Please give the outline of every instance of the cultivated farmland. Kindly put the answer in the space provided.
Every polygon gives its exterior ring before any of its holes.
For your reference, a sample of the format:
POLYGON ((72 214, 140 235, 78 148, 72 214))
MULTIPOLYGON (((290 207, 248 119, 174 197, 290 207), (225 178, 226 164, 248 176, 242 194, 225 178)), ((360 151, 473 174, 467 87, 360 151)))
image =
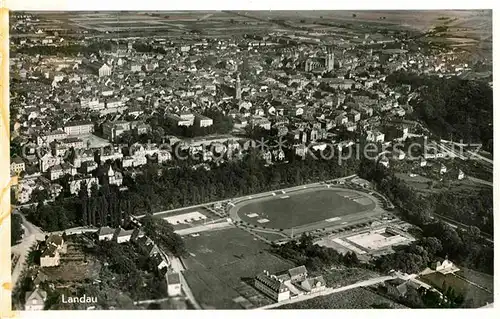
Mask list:
POLYGON ((279 309, 354 309, 385 308, 401 309, 407 308, 391 300, 377 294, 365 288, 357 288, 349 290, 319 297, 279 307, 279 309))

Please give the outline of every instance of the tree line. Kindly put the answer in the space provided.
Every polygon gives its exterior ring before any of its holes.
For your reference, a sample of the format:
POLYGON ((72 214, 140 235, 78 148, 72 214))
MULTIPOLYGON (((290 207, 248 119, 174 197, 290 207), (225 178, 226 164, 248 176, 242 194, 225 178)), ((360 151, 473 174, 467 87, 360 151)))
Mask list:
POLYGON ((450 225, 433 217, 433 213, 447 213, 439 209, 440 205, 458 206, 462 205, 470 207, 470 214, 479 211, 492 203, 492 193, 484 193, 479 199, 482 207, 476 207, 467 203, 477 204, 477 201, 472 201, 464 196, 456 196, 451 192, 423 197, 416 192, 384 167, 371 160, 363 160, 360 165, 359 176, 373 182, 376 186, 377 190, 386 195, 396 206, 403 217, 419 228, 419 237, 433 237, 440 242, 433 240, 432 248, 427 244, 420 242, 397 251, 395 254, 381 257, 377 262, 381 269, 393 268, 396 264, 402 269, 406 269, 410 272, 426 264, 428 260, 423 257, 426 253, 429 260, 433 260, 437 257, 443 258, 448 257, 455 262, 463 266, 491 274, 493 273, 493 247, 482 238, 479 229, 474 226, 464 229, 460 228, 456 229, 450 225), (455 204, 439 204, 439 200, 448 200, 454 200, 455 204))

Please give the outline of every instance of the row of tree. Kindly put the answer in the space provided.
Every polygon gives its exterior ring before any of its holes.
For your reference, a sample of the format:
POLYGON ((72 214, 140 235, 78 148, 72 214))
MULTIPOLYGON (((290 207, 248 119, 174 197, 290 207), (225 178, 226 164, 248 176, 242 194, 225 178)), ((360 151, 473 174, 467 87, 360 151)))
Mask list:
POLYGON ((14 53, 26 54, 31 55, 54 55, 75 56, 79 54, 89 55, 92 54, 99 54, 100 51, 107 51, 111 50, 111 43, 107 42, 96 42, 86 45, 75 44, 61 45, 46 45, 26 46, 20 47, 15 49, 14 53))
POLYGON ((314 244, 311 236, 303 233, 298 241, 294 240, 288 242, 282 245, 273 246, 272 251, 284 258, 292 261, 297 265, 304 265, 311 270, 320 270, 329 268, 333 265, 344 265, 350 267, 360 266, 357 256, 354 252, 348 252, 343 254, 332 248, 324 247, 314 244))
POLYGON ((125 186, 129 186, 132 211, 140 211, 151 212, 155 210, 170 209, 236 197, 267 191, 272 189, 288 187, 345 176, 356 173, 358 160, 354 159, 349 159, 340 164, 335 160, 320 159, 316 160, 308 157, 304 160, 291 157, 290 162, 268 165, 261 157, 257 149, 252 149, 242 161, 229 161, 213 166, 208 170, 202 168, 192 169, 193 162, 189 160, 175 162, 178 166, 170 168, 162 168, 155 164, 148 164, 142 173, 133 178, 127 176, 124 181, 125 186))

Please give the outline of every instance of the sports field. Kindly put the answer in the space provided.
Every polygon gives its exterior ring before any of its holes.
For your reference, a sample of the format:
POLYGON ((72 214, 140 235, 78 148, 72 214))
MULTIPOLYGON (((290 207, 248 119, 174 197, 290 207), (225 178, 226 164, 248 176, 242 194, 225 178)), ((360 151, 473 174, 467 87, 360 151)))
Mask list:
POLYGON ((233 228, 214 231, 203 232, 197 237, 186 236, 184 239, 189 256, 183 260, 188 269, 183 273, 195 297, 202 307, 206 309, 214 308, 219 309, 242 309, 241 303, 250 303, 255 307, 271 303, 271 301, 255 290, 247 282, 264 270, 274 273, 286 270, 293 267, 293 264, 268 252, 269 246, 241 229, 233 228))
POLYGON ((284 194, 279 194, 242 203, 238 211, 238 216, 245 222, 267 228, 284 229, 325 221, 333 221, 340 220, 342 216, 369 211, 373 210, 376 206, 375 202, 367 196, 357 192, 353 192, 347 189, 339 190, 328 189, 314 189, 302 191, 297 191, 284 194))

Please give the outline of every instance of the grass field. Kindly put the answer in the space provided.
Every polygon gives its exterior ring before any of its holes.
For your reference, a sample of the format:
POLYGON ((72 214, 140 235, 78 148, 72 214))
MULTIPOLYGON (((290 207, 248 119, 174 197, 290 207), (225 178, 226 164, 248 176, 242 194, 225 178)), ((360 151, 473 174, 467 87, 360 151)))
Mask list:
POLYGON ((492 275, 490 275, 469 269, 465 268, 461 268, 461 270, 456 274, 459 276, 463 277, 472 282, 493 292, 494 290, 494 279, 492 275))
MULTIPOLYGON (((359 200, 363 197, 352 192, 353 199, 343 197, 332 190, 324 189, 295 193, 289 193, 250 202, 239 208, 238 213, 239 217, 245 222, 268 228, 287 229, 326 220, 330 218, 338 217, 370 210, 376 207, 374 203, 363 205, 353 200, 359 200), (250 214, 258 214, 258 217, 249 217, 250 214), (260 221, 267 218, 268 222, 260 223, 260 221)), ((348 193, 344 189, 343 193, 348 193)))
MULTIPOLYGON (((492 302, 493 302, 493 293, 482 289, 474 285, 469 283, 461 277, 456 276, 452 274, 444 275, 440 273, 437 272, 418 277, 420 280, 433 286, 442 291, 444 287, 450 287, 454 289, 456 293, 458 293, 464 296, 465 300, 472 300, 473 307, 480 307, 492 302)), ((470 270, 469 272, 468 272, 470 277, 470 270)))
POLYGON ((200 237, 186 237, 185 241, 187 249, 190 255, 184 261, 188 269, 185 273, 185 277, 197 300, 203 308, 232 309, 238 309, 242 307, 233 300, 242 296, 256 306, 271 302, 263 297, 245 282, 264 270, 268 270, 272 273, 283 271, 293 267, 291 263, 271 254, 267 250, 269 246, 246 232, 237 228, 200 233, 200 237))
POLYGON ((340 268, 324 271, 320 274, 324 277, 328 287, 340 287, 353 284, 357 282, 372 279, 380 276, 380 274, 373 271, 361 268, 356 268, 338 267, 340 268))
POLYGON ((311 299, 279 307, 278 309, 361 309, 380 308, 403 309, 406 307, 364 288, 356 288, 353 289, 311 299))

